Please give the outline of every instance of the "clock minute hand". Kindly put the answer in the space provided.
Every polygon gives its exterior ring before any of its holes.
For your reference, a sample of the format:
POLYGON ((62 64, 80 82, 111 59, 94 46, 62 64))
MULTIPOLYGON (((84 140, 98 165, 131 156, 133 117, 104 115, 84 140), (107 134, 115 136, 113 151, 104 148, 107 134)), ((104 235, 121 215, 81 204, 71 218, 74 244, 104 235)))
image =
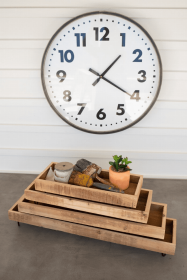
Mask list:
POLYGON ((114 63, 109 64, 111 65, 101 74, 102 78, 109 70, 117 61, 121 56, 120 54, 113 62, 114 63))
POLYGON ((104 77, 102 77, 103 79, 104 80, 109 83, 123 92, 130 96, 132 96, 124 90, 122 89, 118 86, 113 83, 104 77))
MULTIPOLYGON (((131 95, 116 85, 104 77, 102 77, 102 79, 109 83, 120 90, 127 94, 127 95, 131 96, 131 95)), ((96 76, 100 76, 99 73, 90 68, 89 67, 89 71, 96 75, 96 76)), ((95 83, 98 79, 94 82, 95 83)))
POLYGON ((99 82, 102 77, 103 79, 103 77, 110 69, 117 61, 121 56, 120 54, 109 66, 100 76, 96 81, 95 79, 95 81, 92 85, 94 86, 99 82))

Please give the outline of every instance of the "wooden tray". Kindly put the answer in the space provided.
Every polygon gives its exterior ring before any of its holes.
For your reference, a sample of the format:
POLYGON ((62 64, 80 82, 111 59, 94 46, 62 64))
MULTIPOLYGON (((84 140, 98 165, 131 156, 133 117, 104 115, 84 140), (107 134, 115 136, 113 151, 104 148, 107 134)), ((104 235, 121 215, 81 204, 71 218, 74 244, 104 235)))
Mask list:
POLYGON ((68 222, 39 216, 22 213, 18 212, 18 203, 23 201, 24 197, 23 195, 18 202, 8 211, 9 219, 11 220, 28 224, 56 230, 87 237, 101 240, 134 247, 148 250, 162 253, 167 254, 174 255, 176 246, 176 219, 166 219, 166 223, 165 236, 164 240, 152 239, 150 238, 133 235, 126 233, 122 233, 115 231, 109 230, 93 227, 68 222))
MULTIPOLYGON (((50 167, 54 168, 56 162, 52 162, 37 178, 35 181, 35 186, 36 190, 40 191, 45 192, 72 197, 88 200, 106 203, 109 204, 124 206, 134 208, 136 208, 143 182, 143 176, 139 175, 131 174, 130 179, 130 184, 129 188, 125 192, 125 194, 116 193, 97 189, 95 188, 88 188, 79 186, 56 182, 49 181, 45 180, 47 174, 50 167)), ((107 179, 109 178, 109 170, 102 170, 100 177, 107 179)))
POLYGON ((51 205, 67 208, 99 215, 107 216, 120 219, 129 220, 142 223, 147 223, 149 215, 151 205, 152 195, 152 190, 142 189, 139 198, 136 208, 129 208, 122 206, 109 205, 104 203, 101 203, 85 200, 64 196, 51 194, 38 191, 34 188, 37 186, 33 182, 25 191, 25 198, 28 200, 34 201, 46 204, 51 205))
POLYGON ((43 204, 29 201, 24 197, 22 201, 18 203, 18 212, 24 213, 56 219, 90 226, 106 229, 134 234, 160 239, 164 239, 165 233, 166 219, 167 205, 165 204, 156 203, 152 202, 150 211, 149 216, 148 223, 144 224, 117 219, 91 214, 70 209, 43 204))

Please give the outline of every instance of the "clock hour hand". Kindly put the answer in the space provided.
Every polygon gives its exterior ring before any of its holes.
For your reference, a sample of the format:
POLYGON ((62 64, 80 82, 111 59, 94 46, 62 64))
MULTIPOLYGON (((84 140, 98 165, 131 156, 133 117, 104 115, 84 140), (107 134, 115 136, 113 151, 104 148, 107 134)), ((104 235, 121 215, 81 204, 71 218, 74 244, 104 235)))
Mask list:
POLYGON ((100 80, 100 76, 99 78, 95 80, 95 82, 91 85, 95 86, 100 80))
POLYGON ((109 83, 123 92, 130 96, 131 96, 131 95, 121 88, 110 81, 104 77, 102 77, 103 79, 104 80, 109 83))
MULTIPOLYGON (((104 77, 101 78, 115 87, 122 91, 128 95, 131 96, 131 95, 124 90, 119 87, 104 77)), ((97 76, 100 76, 92 85, 94 85, 95 82, 96 84, 96 82, 99 78, 100 80, 101 75, 98 74, 100 73, 98 73, 92 69, 91 68, 88 70, 97 76)))
POLYGON ((103 79, 103 77, 110 69, 117 61, 121 56, 120 54, 109 66, 100 76, 99 74, 100 77, 96 80, 95 81, 92 85, 94 86, 99 82, 102 77, 103 79))
MULTIPOLYGON (((98 76, 100 76, 98 72, 97 74, 97 72, 90 68, 89 67, 89 71, 98 76)), ((97 84, 100 79, 100 77, 91 85, 95 86, 95 84, 97 84)))
POLYGON ((96 76, 100 76, 99 73, 98 73, 92 69, 90 68, 89 67, 89 71, 96 75, 96 76))

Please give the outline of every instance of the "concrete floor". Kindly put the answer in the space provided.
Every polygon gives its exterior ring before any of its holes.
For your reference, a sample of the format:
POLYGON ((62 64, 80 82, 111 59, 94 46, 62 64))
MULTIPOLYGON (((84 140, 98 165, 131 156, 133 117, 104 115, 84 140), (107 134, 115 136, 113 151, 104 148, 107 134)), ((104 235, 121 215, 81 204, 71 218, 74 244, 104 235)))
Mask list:
POLYGON ((0 174, 0 205, 1 209, 0 214, 0 280, 38 280, 58 279, 71 280, 116 280, 124 279, 129 280, 156 280, 160 279, 169 280, 187 280, 187 181, 183 180, 172 180, 144 179, 143 187, 153 189, 153 201, 168 203, 168 217, 176 218, 178 223, 177 228, 177 247, 175 256, 168 256, 162 257, 160 253, 157 253, 120 245, 105 242, 60 232, 23 224, 19 228, 16 222, 8 220, 8 210, 18 199, 23 194, 24 190, 34 179, 36 175, 4 174, 0 174))

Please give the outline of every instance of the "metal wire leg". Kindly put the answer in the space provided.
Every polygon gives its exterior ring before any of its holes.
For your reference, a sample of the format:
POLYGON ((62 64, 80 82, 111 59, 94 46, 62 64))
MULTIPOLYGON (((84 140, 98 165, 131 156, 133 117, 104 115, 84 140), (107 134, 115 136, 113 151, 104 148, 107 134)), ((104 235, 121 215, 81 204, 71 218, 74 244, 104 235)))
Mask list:
POLYGON ((19 221, 18 223, 17 221, 18 225, 19 227, 20 225, 19 221))

